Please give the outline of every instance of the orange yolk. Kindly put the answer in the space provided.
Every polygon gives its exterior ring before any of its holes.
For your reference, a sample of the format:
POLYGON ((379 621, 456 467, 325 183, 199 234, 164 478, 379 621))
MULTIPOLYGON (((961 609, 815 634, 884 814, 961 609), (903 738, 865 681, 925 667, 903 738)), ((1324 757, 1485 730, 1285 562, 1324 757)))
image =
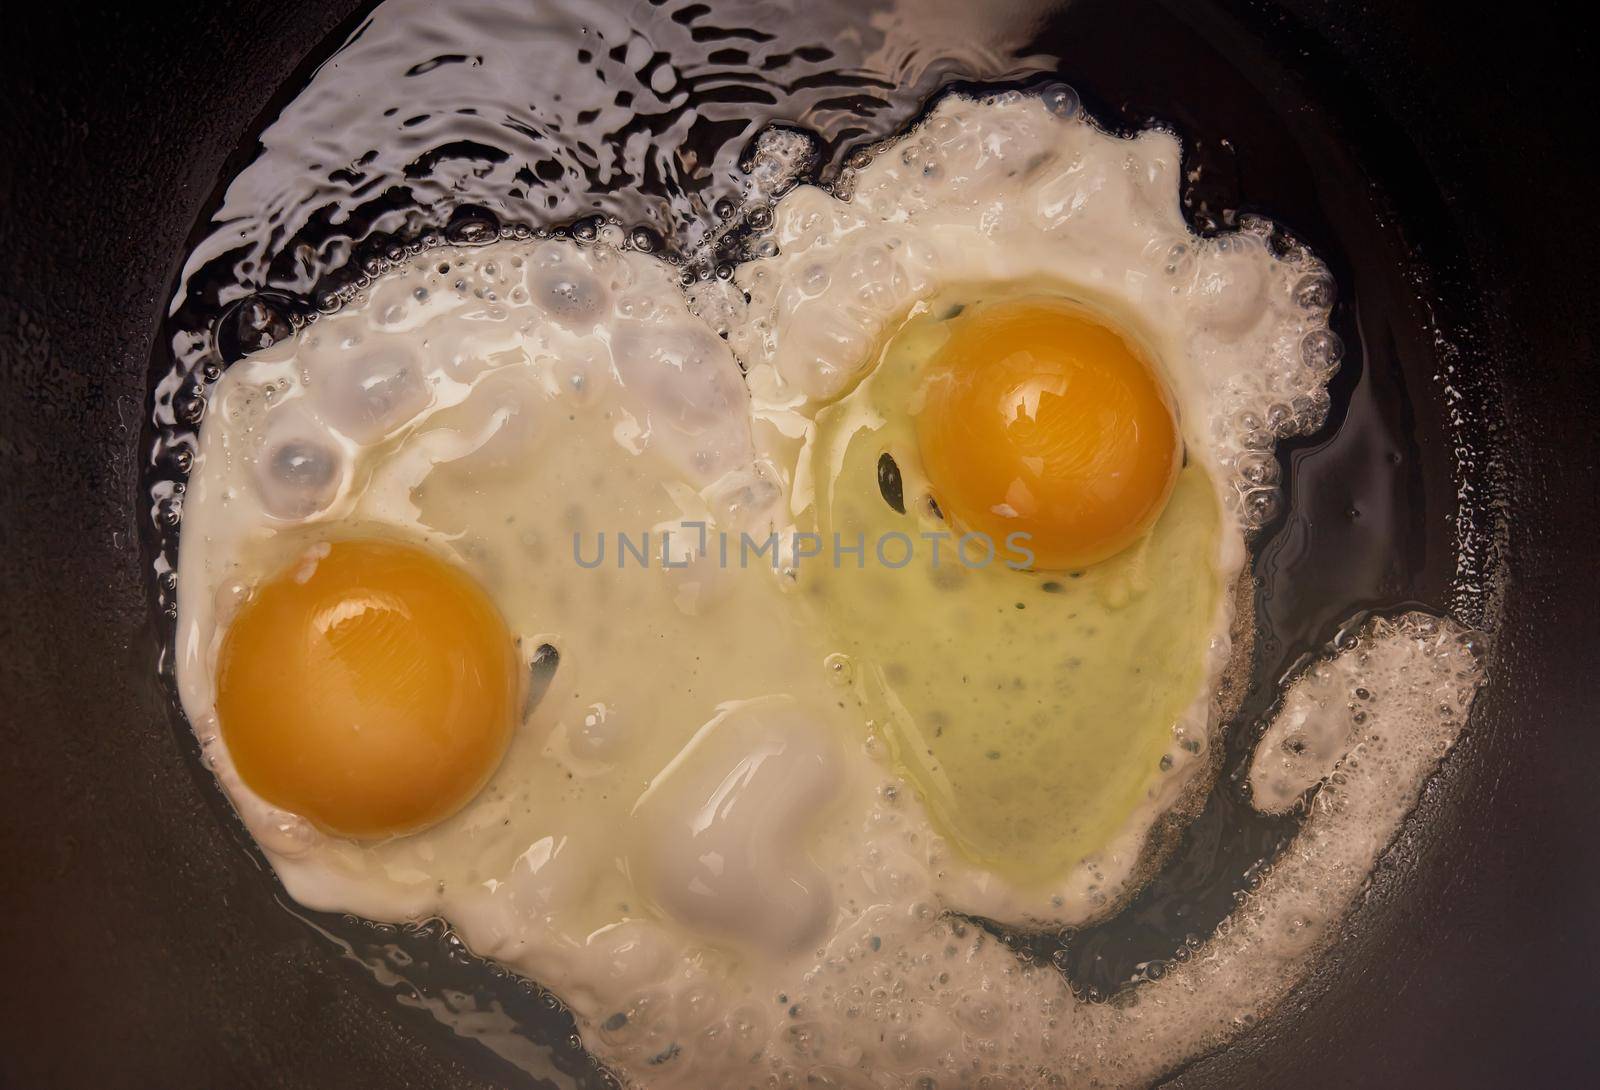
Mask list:
POLYGON ((519 683, 514 645, 500 614, 479 586, 451 565, 418 548, 374 541, 334 542, 324 557, 295 565, 259 587, 226 631, 218 663, 217 711, 224 739, 245 784, 270 803, 304 816, 331 833, 372 839, 413 832, 453 814, 480 789, 500 762, 512 734, 519 683))
POLYGON ((1181 449, 1172 402, 1153 365, 1125 338, 1082 309, 1064 301, 1031 299, 973 307, 950 322, 951 337, 931 362, 916 426, 922 462, 937 503, 960 532, 987 534, 1000 550, 1011 533, 1026 533, 1036 569, 1058 570, 1083 568, 1118 553, 1150 530, 1167 502, 1181 466, 1181 449))

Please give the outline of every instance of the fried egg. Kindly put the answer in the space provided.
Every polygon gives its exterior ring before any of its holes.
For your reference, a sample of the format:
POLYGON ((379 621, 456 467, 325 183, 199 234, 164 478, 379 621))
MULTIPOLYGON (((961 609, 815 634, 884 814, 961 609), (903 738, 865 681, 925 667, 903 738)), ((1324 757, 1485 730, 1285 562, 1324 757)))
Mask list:
MULTIPOLYGON (((1461 724, 1479 674, 1453 626, 1411 617, 1368 632, 1358 658, 1333 658, 1293 691, 1302 722, 1329 720, 1357 669, 1378 675, 1385 734, 1373 760, 1342 765, 1339 810, 1309 818, 1293 878, 1269 885, 1204 965, 1177 969, 1128 1009, 1079 1006, 1054 967, 1024 964, 968 920, 972 914, 1026 926, 1067 926, 1112 912, 1137 886, 1157 821, 1203 789, 1225 686, 1248 533, 1275 509, 1273 440, 1320 423, 1339 346, 1326 323, 1332 288, 1320 264, 1261 224, 1210 240, 1192 235, 1178 210, 1179 144, 1167 133, 1111 137, 1050 94, 948 99, 833 192, 798 185, 774 206, 770 252, 685 293, 672 266, 621 246, 621 234, 422 249, 371 282, 351 304, 231 368, 212 391, 182 515, 177 670, 180 696, 211 767, 292 898, 310 907, 396 922, 443 915, 472 950, 545 984, 572 1007, 586 1046, 631 1085, 1023 1086, 1061 1075, 1130 1086, 1210 1044, 1284 994, 1461 724)), ((1274 772, 1263 800, 1327 784, 1330 755, 1373 743, 1362 727, 1324 726, 1317 760, 1274 772)))
POLYGON ((858 693, 888 738, 896 767, 915 786, 956 851, 938 880, 951 906, 1008 922, 1078 924, 1115 903, 1138 875, 1152 825, 1178 801, 1201 792, 1233 644, 1235 590, 1247 560, 1245 536, 1277 509, 1271 441, 1321 424, 1339 344, 1327 326, 1330 278, 1313 256, 1292 245, 1269 250, 1270 224, 1207 241, 1190 232, 1178 206, 1179 144, 1158 130, 1115 140, 1085 121, 1060 96, 1010 94, 982 101, 950 96, 912 133, 845 180, 849 200, 801 186, 777 205, 773 234, 779 252, 735 271, 750 301, 728 336, 748 368, 756 415, 767 433, 802 437, 793 497, 797 520, 829 536, 917 542, 906 568, 852 562, 814 567, 810 585, 829 629, 857 663, 858 693), (877 496, 879 465, 897 477, 894 505, 877 496))
POLYGON ((779 495, 755 457, 739 369, 726 345, 690 314, 666 265, 607 245, 538 242, 473 251, 435 249, 375 285, 363 305, 318 321, 299 338, 234 366, 214 393, 185 523, 180 588, 183 696, 215 766, 297 901, 389 920, 442 911, 457 919, 537 909, 553 873, 566 874, 573 911, 675 896, 658 867, 653 882, 629 880, 624 829, 641 798, 708 724, 773 718, 737 707, 781 698, 824 711, 778 716, 792 734, 797 718, 813 722, 808 747, 827 754, 843 740, 820 646, 783 608, 784 587, 768 571, 692 564, 696 523, 729 528, 757 518, 779 495))

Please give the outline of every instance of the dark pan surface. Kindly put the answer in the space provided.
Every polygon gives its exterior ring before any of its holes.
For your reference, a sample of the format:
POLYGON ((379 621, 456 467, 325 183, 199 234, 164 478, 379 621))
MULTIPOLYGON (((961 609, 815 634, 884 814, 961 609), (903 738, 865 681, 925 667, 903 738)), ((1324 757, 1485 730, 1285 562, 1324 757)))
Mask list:
MULTIPOLYGON (((22 11, 7 52, 0 244, 3 279, 0 552, 5 806, 2 965, 8 970, 0 1084, 24 1086, 471 1086, 526 1079, 392 998, 270 898, 272 886, 224 827, 215 791, 195 773, 154 680, 155 636, 138 549, 140 450, 150 349, 189 236, 227 162, 307 56, 350 14, 342 5, 278 4, 214 11, 210 5, 170 4, 156 21, 90 10, 22 11)), ((1180 1076, 1182 1086, 1482 1086, 1569 1081, 1597 1070, 1593 989, 1600 882, 1588 861, 1599 825, 1590 803, 1600 746, 1588 675, 1597 657, 1594 337, 1600 326, 1586 265, 1600 243, 1585 178, 1593 167, 1577 74, 1591 67, 1554 25, 1533 23, 1508 36, 1450 10, 1354 11, 1343 5, 1294 4, 1303 23, 1277 27, 1277 40, 1361 93, 1350 111, 1401 211, 1418 210, 1414 242, 1437 272, 1465 360, 1503 387, 1505 426, 1494 451, 1503 468, 1509 569, 1497 667, 1470 736, 1397 849, 1338 961, 1270 1025, 1180 1076)), ((1210 28, 1274 23, 1247 4, 1210 28)), ((1114 20, 1115 5, 1086 4, 1084 19, 1114 20)))

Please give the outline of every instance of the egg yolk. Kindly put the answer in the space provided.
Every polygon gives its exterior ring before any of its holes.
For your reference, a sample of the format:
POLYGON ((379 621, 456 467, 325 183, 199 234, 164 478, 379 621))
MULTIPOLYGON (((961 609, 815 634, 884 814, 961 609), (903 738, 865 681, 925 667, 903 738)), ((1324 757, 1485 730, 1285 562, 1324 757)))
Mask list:
POLYGON ((337 541, 262 585, 232 620, 221 647, 217 675, 217 712, 224 741, 245 784, 270 803, 304 816, 328 832, 362 839, 415 832, 454 813, 476 794, 499 764, 512 734, 519 683, 514 644, 499 613, 480 587, 455 567, 418 548, 377 541, 337 541))
POLYGON ((985 533, 999 550, 1011 534, 1026 534, 1036 570, 1079 569, 1113 556, 1151 529, 1170 496, 1182 462, 1173 403, 1153 365, 1127 339, 1083 309, 1062 300, 1030 299, 973 306, 949 322, 950 338, 930 362, 915 428, 921 457, 936 503, 961 533, 985 533))

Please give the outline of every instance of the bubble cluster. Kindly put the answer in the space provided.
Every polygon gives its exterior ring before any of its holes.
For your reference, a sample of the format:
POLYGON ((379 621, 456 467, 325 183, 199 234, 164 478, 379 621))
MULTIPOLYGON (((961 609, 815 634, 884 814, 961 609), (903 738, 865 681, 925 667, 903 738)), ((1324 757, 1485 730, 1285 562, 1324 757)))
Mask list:
POLYGON ((215 453, 250 467, 256 501, 270 519, 289 523, 332 516, 351 500, 359 462, 482 386, 479 403, 495 402, 498 438, 481 440, 485 459, 513 464, 527 444, 512 442, 512 433, 532 431, 545 398, 534 387, 590 404, 603 388, 636 420, 641 434, 704 483, 751 460, 738 368, 724 344, 686 311, 665 265, 617 248, 621 229, 607 226, 588 247, 561 240, 510 240, 485 249, 430 246, 400 259, 294 338, 257 352, 214 395, 226 409, 215 453), (484 378, 508 368, 535 368, 540 376, 534 386, 484 378))

